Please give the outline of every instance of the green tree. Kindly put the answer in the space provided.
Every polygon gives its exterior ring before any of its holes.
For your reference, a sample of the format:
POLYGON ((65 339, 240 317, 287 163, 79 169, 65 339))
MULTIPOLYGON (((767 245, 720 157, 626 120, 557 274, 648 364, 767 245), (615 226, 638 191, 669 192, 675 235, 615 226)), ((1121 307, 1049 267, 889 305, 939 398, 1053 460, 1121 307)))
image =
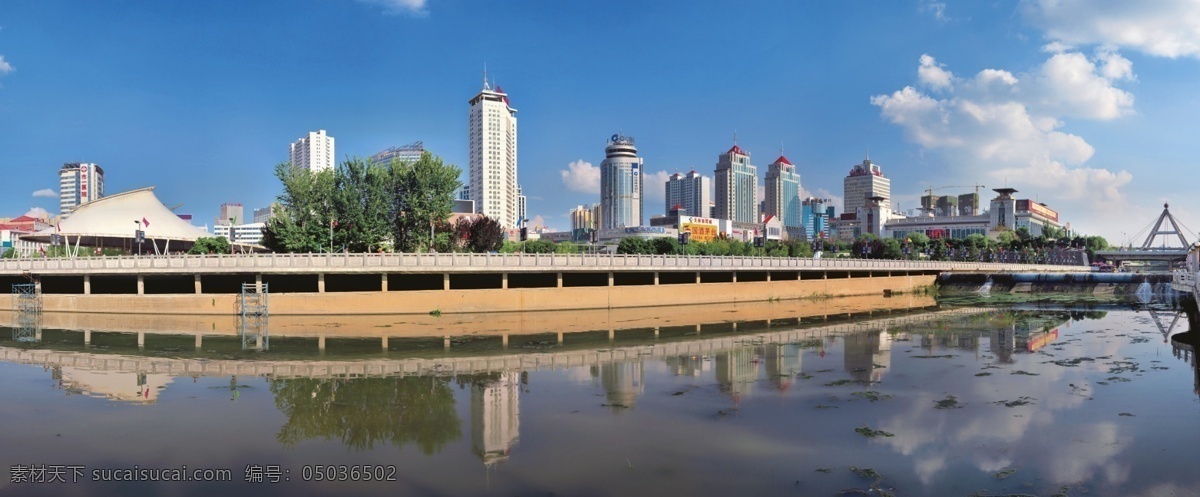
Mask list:
POLYGON ((537 239, 535 240, 529 240, 524 243, 524 249, 525 253, 541 253, 548 254, 555 253, 556 245, 553 241, 546 239, 537 239))
POLYGON ((1028 228, 1024 226, 1016 228, 1015 233, 1018 238, 1023 241, 1031 239, 1030 233, 1028 228))
POLYGON ((468 242, 468 246, 472 252, 481 253, 486 253, 499 250, 503 246, 504 242, 505 233, 499 222, 491 218, 484 216, 470 223, 468 242))
POLYGON ((564 241, 556 244, 555 249, 555 253, 560 254, 575 254, 580 253, 580 249, 578 245, 572 242, 568 241, 564 241))
POLYGON ((649 254, 653 253, 653 247, 648 240, 638 237, 628 237, 620 239, 617 249, 617 254, 649 254))
POLYGON ((903 254, 899 240, 892 238, 887 238, 882 240, 881 244, 876 255, 876 258, 897 260, 903 258, 903 254))
POLYGON ((230 253, 230 245, 227 239, 223 237, 199 237, 188 252, 190 254, 226 254, 230 253))
POLYGON ((929 245, 930 239, 927 235, 918 232, 914 232, 907 235, 906 238, 912 245, 913 249, 919 252, 924 252, 929 245))
POLYGON ((653 239, 651 243, 653 247, 653 253, 665 255, 672 254, 677 254, 681 253, 681 248, 676 238, 672 237, 659 237, 653 239))
POLYGON ((336 224, 333 235, 335 249, 343 247, 352 252, 375 252, 391 234, 391 221, 394 217, 392 195, 393 168, 399 166, 374 164, 359 158, 345 160, 336 170, 332 197, 333 217, 336 224))
MULTIPOLYGON (((458 178, 461 172, 458 167, 443 163, 442 159, 425 152, 420 159, 412 163, 392 163, 393 211, 395 215, 392 225, 393 240, 397 249, 407 252, 426 251, 431 248, 431 230, 436 234, 437 221, 446 219, 450 214, 453 203, 453 192, 462 185, 458 178)), ((453 229, 446 224, 445 231, 453 229)))
POLYGON ((283 193, 277 197, 278 203, 274 215, 265 226, 263 244, 275 252, 320 252, 329 250, 329 234, 333 217, 332 209, 334 186, 334 172, 330 170, 316 172, 287 163, 280 163, 275 168, 275 175, 282 182, 283 193))

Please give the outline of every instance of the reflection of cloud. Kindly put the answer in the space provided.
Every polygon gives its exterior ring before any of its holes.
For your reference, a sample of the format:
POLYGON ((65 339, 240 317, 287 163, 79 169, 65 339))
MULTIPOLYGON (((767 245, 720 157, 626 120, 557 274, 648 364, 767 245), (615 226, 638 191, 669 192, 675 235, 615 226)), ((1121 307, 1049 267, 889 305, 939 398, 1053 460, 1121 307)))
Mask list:
MULTIPOLYGON (((1130 465, 1118 457, 1129 444, 1130 436, 1122 434, 1122 425, 1111 422, 1080 422, 1070 414, 1091 405, 1084 401, 1096 391, 1088 376, 1106 374, 1109 364, 1102 360, 1066 367, 1055 365, 1050 361, 1070 357, 1117 357, 1122 344, 1102 339, 1072 345, 1070 354, 1056 353, 1054 360, 1041 353, 1018 353, 1013 355, 1014 363, 992 371, 989 379, 954 381, 938 386, 947 390, 940 392, 922 392, 896 399, 892 414, 880 421, 880 428, 895 435, 873 441, 911 459, 914 474, 926 485, 944 478, 943 472, 958 464, 967 463, 987 475, 1015 466, 1044 473, 1043 478, 1057 485, 1072 485, 1084 481, 1102 481, 1117 485, 1129 479, 1130 465), (964 409, 933 410, 933 404, 948 394, 954 394, 964 409), (1000 400, 1014 400, 1023 397, 1035 398, 1031 404, 1010 408, 993 403, 1000 400), (1039 376, 1011 375, 1018 369, 1029 371, 1039 376)), ((902 361, 895 365, 898 371, 910 366, 902 361)), ((979 348, 988 349, 987 343, 974 342, 979 348)))

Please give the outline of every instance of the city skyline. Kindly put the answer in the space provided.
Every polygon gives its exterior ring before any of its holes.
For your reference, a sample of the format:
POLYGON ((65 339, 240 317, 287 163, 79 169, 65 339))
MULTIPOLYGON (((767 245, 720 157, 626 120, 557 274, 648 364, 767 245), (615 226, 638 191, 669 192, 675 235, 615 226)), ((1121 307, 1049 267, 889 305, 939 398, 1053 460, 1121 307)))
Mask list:
POLYGON ((269 205, 280 188, 270 169, 280 161, 279 145, 317 128, 338 137, 339 161, 419 139, 465 171, 468 167, 462 101, 475 91, 485 63, 496 81, 519 96, 524 125, 520 157, 531 222, 566 230, 571 207, 599 200, 596 140, 617 128, 638 136, 647 167, 647 220, 664 204, 658 179, 694 168, 707 174, 712 154, 728 148, 728 136, 736 129, 746 150, 773 151, 783 141, 809 195, 842 203, 838 182, 867 147, 889 169, 895 207, 915 209, 925 188, 949 185, 1011 186, 1063 213, 1075 229, 1120 243, 1153 219, 1158 205, 1167 200, 1185 223, 1200 218, 1200 204, 1184 181, 1190 159, 1184 132, 1199 95, 1190 83, 1198 74, 1195 30, 1184 29, 1198 7, 1177 3, 1130 7, 1115 3, 1014 1, 983 5, 922 1, 890 4, 798 5, 768 2, 751 9, 724 9, 719 1, 683 13, 663 5, 628 4, 640 14, 633 25, 622 25, 622 7, 593 12, 579 6, 506 9, 491 4, 472 8, 445 2, 344 1, 304 2, 304 9, 273 1, 211 10, 195 4, 161 5, 123 14, 83 3, 16 4, 0 16, 0 124, 0 168, 45 173, 17 175, 0 206, 4 216, 17 216, 36 206, 54 212, 50 171, 71 160, 102 164, 112 193, 152 185, 184 214, 205 215, 227 198, 256 207, 269 205), (642 77, 616 85, 594 78, 613 52, 625 53, 629 69, 642 77), (712 37, 713 26, 734 21, 780 34, 762 38, 712 37), (559 28, 559 21, 595 24, 604 42, 579 39, 559 28), (303 60, 318 68, 310 78, 279 78, 280 71, 303 60), (481 34, 485 25, 512 25, 522 36, 498 38, 481 34), (271 16, 296 31, 262 33, 260 20, 271 16), (318 21, 343 27, 338 36, 304 28, 318 21), (714 64, 734 59, 738 72, 713 76, 714 64), (460 40, 433 44, 431 34, 451 28, 460 40), (1153 40, 1126 36, 1136 28, 1150 26, 1153 40), (211 137, 222 146, 192 148, 198 136, 211 137), (427 68, 429 78, 401 77, 413 67, 427 68), (58 77, 74 71, 89 74, 84 80, 58 77), (876 37, 858 36, 862 26, 871 26, 876 37), (290 53, 295 45, 319 48, 290 53))

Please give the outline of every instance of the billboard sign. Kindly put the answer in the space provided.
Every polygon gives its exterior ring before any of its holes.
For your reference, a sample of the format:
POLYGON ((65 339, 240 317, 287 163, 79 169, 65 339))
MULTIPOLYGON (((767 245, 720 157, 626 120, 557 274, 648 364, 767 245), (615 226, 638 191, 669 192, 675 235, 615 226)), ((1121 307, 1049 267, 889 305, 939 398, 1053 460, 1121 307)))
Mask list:
POLYGON ((1058 221, 1058 213, 1051 209, 1032 200, 1018 200, 1017 205, 1018 210, 1024 210, 1048 220, 1057 223, 1058 221))
POLYGON ((690 233, 690 242, 695 243, 709 242, 717 238, 718 234, 718 227, 714 219, 689 216, 680 216, 680 221, 679 228, 680 232, 686 232, 690 233))

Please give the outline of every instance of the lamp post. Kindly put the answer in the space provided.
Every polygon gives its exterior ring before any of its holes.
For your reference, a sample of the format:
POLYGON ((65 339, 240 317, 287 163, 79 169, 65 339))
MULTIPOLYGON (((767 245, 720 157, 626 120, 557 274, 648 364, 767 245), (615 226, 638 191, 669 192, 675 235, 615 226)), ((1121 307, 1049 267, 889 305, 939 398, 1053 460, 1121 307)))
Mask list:
POLYGON ((140 220, 134 220, 137 227, 135 230, 135 240, 138 245, 138 255, 141 255, 142 249, 142 245, 144 238, 144 234, 141 228, 142 224, 140 220))
POLYGON ((231 217, 229 220, 229 232, 230 250, 230 254, 233 255, 234 253, 234 243, 236 239, 234 228, 234 224, 235 218, 231 217))

